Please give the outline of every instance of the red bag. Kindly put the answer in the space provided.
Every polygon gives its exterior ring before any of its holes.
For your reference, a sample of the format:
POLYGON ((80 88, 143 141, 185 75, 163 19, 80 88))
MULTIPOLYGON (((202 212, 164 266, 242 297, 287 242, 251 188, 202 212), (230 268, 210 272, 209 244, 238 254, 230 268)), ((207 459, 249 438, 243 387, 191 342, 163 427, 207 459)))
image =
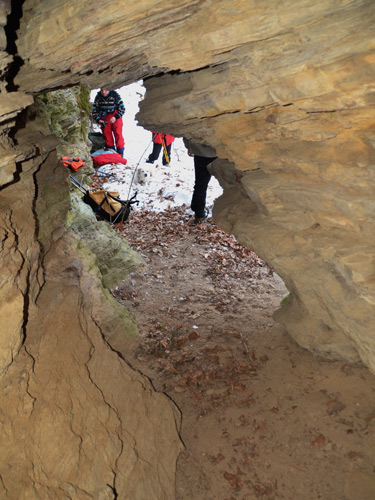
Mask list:
POLYGON ((127 161, 127 160, 122 157, 119 153, 113 153, 107 152, 109 153, 105 153, 94 156, 92 156, 92 159, 94 167, 98 167, 106 164, 113 163, 120 163, 126 165, 127 161))

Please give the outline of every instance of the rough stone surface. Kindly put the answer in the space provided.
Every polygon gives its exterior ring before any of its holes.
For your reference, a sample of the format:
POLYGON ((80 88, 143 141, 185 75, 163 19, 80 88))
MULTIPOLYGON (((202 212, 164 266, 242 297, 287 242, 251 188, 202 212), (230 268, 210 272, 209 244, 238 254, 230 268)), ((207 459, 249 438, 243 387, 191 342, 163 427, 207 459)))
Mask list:
POLYGON ((149 381, 129 367, 124 357, 134 339, 135 326, 130 317, 113 308, 103 294, 97 271, 87 264, 88 251, 84 260, 78 256, 77 233, 66 232, 65 227, 70 201, 66 172, 53 150, 41 159, 35 159, 36 169, 25 167, 17 182, 6 188, 3 199, 13 209, 3 210, 3 282, 2 293, 8 293, 0 311, 1 329, 2 445, 0 497, 13 499, 28 498, 113 498, 125 490, 135 499, 173 497, 174 474, 171 465, 182 447, 178 437, 179 414, 164 395, 155 393, 149 381))
MULTIPOLYGON (((141 265, 141 259, 103 223, 97 223, 91 210, 75 199, 72 211, 68 173, 58 159, 61 154, 89 154, 85 139, 85 129, 78 101, 80 94, 75 89, 53 92, 38 99, 19 119, 19 124, 8 137, 5 133, 10 126, 8 120, 2 130, 1 145, 5 153, 2 157, 0 211, 1 242, 0 363, 2 454, 0 461, 0 497, 17 500, 21 498, 90 498, 101 499, 124 498, 125 493, 135 499, 173 499, 175 462, 182 446, 178 432, 180 421, 179 412, 165 396, 154 391, 150 381, 129 366, 125 358, 137 339, 138 331, 132 315, 115 301, 107 290, 141 265)), ((79 171, 79 178, 84 183, 85 171, 79 171)), ((30 104, 34 97, 27 96, 30 104)))
POLYGON ((106 341, 96 314, 96 295, 90 293, 90 288, 100 288, 91 275, 85 272, 67 240, 59 239, 44 261, 46 280, 30 313, 24 345, 1 380, 2 400, 1 420, 3 429, 2 454, 0 466, 2 481, 0 488, 2 498, 113 498, 125 491, 133 498, 173 498, 173 470, 170 466, 170 460, 181 448, 177 433, 171 433, 171 426, 178 426, 178 414, 164 396, 154 391, 149 381, 129 367, 125 361, 106 341))
POLYGON ((0 466, 2 498, 92 498, 173 499, 174 462, 179 449, 173 407, 123 361, 126 341, 110 348, 101 323, 110 325, 109 318, 95 317, 96 304, 103 304, 97 279, 76 251, 78 241, 68 232, 69 187, 56 158, 57 140, 23 111, 38 94, 79 85, 116 87, 144 78, 147 91, 138 119, 145 126, 215 145, 220 159, 213 167, 225 190, 213 212, 220 225, 267 260, 284 280, 291 294, 277 316, 299 343, 322 357, 363 362, 375 373, 374 166, 375 3, 371 0, 224 1, 220 0, 126 2, 61 0, 25 0, 21 6, 8 0, 0 4, 0 204, 1 250, 0 359, 3 439, 0 466))

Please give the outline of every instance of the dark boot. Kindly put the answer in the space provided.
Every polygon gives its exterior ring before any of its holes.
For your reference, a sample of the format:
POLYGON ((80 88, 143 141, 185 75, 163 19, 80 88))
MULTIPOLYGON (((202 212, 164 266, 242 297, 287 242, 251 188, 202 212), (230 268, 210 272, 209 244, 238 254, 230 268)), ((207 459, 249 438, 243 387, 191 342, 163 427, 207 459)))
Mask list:
POLYGON ((193 224, 198 225, 204 223, 206 220, 206 216, 202 217, 198 217, 196 215, 193 221, 193 224))

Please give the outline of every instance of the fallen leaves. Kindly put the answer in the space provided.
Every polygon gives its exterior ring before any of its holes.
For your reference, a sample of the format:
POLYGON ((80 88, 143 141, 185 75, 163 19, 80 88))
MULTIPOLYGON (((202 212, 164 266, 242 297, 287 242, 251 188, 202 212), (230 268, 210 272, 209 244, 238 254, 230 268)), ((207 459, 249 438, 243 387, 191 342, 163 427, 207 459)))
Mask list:
POLYGON ((335 400, 331 400, 327 402, 326 401, 327 410, 327 414, 330 415, 336 415, 338 414, 346 408, 346 405, 339 401, 335 400))
POLYGON ((224 455, 222 453, 218 453, 218 455, 214 456, 209 456, 210 461, 214 464, 218 464, 219 463, 225 459, 224 455))
POLYGON ((153 212, 145 209, 141 210, 133 210, 126 224, 119 224, 115 226, 116 231, 127 239, 133 248, 137 250, 147 250, 159 255, 169 256, 173 251, 173 244, 188 236, 192 237, 192 243, 203 247, 207 249, 202 254, 202 259, 209 264, 206 273, 212 278, 222 280, 230 277, 252 278, 260 277, 262 273, 266 275, 272 275, 272 269, 252 251, 240 244, 233 235, 228 234, 221 230, 214 224, 201 224, 197 226, 192 224, 192 218, 186 212, 186 206, 167 209, 162 212, 153 212))
POLYGON ((233 236, 225 233, 213 224, 192 225, 192 216, 186 215, 186 206, 157 213, 144 210, 134 210, 125 225, 114 226, 117 233, 125 237, 132 247, 143 255, 148 265, 144 270, 141 281, 133 280, 133 285, 123 285, 112 293, 130 306, 140 303, 136 310, 142 340, 135 354, 136 358, 149 367, 159 384, 159 390, 173 395, 178 404, 190 405, 198 419, 226 413, 229 409, 239 415, 231 429, 241 429, 245 436, 238 439, 224 455, 216 451, 209 459, 227 483, 232 496, 245 491, 253 491, 257 498, 273 496, 275 485, 262 483, 257 477, 252 483, 248 476, 248 470, 258 452, 256 441, 263 442, 271 436, 270 423, 263 418, 249 417, 259 397, 253 383, 269 360, 268 356, 254 347, 251 321, 247 321, 245 329, 238 329, 234 316, 247 309, 249 304, 259 300, 260 281, 265 280, 268 285, 272 270, 256 254, 238 243, 233 236), (135 294, 139 282, 141 289, 139 295, 135 294), (241 473, 237 466, 246 469, 241 473))
POLYGON ((189 334, 188 339, 191 340, 195 340, 199 338, 200 336, 197 331, 193 331, 189 334))
POLYGON ((320 445, 324 443, 326 439, 322 434, 319 434, 312 443, 312 445, 317 446, 315 445, 320 445))
MULTIPOLYGON (((202 346, 198 351, 195 345, 205 339, 193 324, 211 308, 224 314, 236 304, 238 292, 228 293, 229 280, 235 286, 248 280, 252 286, 258 286, 257 281, 272 274, 272 270, 255 253, 239 244, 234 237, 223 232, 214 224, 193 225, 191 216, 186 213, 186 206, 169 209, 159 213, 146 210, 134 210, 125 225, 120 223, 114 227, 118 234, 125 237, 134 249, 141 252, 153 266, 145 278, 149 284, 150 294, 153 285, 160 284, 160 291, 166 279, 158 265, 170 260, 176 277, 183 266, 183 275, 195 280, 197 260, 201 261, 197 292, 175 292, 167 309, 168 314, 162 322, 155 320, 143 325, 143 340, 136 355, 143 361, 147 355, 157 371, 169 374, 171 388, 185 388, 202 407, 203 414, 209 413, 221 405, 235 404, 242 409, 253 404, 252 392, 248 387, 251 380, 269 359, 266 355, 258 356, 243 334, 231 331, 220 332, 225 337, 240 338, 244 349, 240 357, 234 355, 230 347, 217 345, 213 347, 202 346), (163 324, 176 313, 186 315, 186 321, 177 325, 163 324), (189 253, 194 257, 194 265, 190 264, 189 253), (180 253, 187 254, 187 258, 182 261, 180 253), (180 260, 174 260, 177 252, 180 260), (187 250, 181 252, 183 245, 187 250), (209 285, 201 286, 208 281, 209 285)), ((125 285, 112 292, 116 298, 138 304, 141 299, 132 288, 125 285)))
POLYGON ((304 467, 297 465, 295 465, 295 468, 300 471, 305 472, 307 472, 307 469, 304 467))
POLYGON ((243 484, 239 476, 241 474, 239 473, 230 473, 226 471, 225 471, 223 475, 224 475, 224 478, 228 481, 230 485, 233 489, 238 490, 242 488, 243 486, 243 484))

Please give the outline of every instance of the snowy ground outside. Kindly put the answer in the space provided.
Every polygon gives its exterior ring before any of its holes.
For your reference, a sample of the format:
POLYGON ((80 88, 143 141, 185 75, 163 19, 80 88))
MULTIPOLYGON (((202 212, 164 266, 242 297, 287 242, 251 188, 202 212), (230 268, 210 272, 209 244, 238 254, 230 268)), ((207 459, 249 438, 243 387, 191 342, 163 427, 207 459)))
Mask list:
MULTIPOLYGON (((135 117, 139 110, 138 104, 144 97, 145 89, 140 81, 117 90, 124 102, 126 110, 123 120, 123 131, 125 142, 125 151, 124 156, 127 160, 127 166, 110 164, 100 167, 97 171, 99 175, 109 179, 104 185, 105 189, 118 191, 121 199, 129 199, 137 190, 138 207, 161 212, 169 207, 187 205, 189 208, 194 185, 194 167, 193 158, 189 156, 181 138, 176 138, 172 145, 170 166, 162 166, 162 153, 157 161, 150 165, 145 162, 152 150, 152 133, 137 124, 135 117), (136 179, 143 176, 143 172, 147 174, 143 184, 136 179), (136 168, 137 172, 131 186, 131 181, 136 168)), ((221 195, 222 189, 216 178, 212 177, 208 187, 206 207, 211 212, 214 200, 221 195)), ((98 89, 91 91, 90 100, 93 102, 98 89)), ((187 213, 194 213, 188 208, 187 213)))

